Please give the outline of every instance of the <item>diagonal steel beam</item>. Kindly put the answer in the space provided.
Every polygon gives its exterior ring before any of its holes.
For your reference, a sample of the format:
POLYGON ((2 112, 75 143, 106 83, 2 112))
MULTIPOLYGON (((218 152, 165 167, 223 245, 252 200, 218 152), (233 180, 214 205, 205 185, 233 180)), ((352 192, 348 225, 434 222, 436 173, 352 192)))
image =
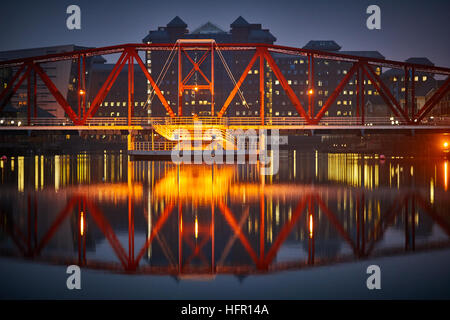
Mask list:
POLYGON ((399 103, 395 98, 390 91, 382 81, 379 76, 377 76, 372 67, 365 62, 362 62, 362 69, 365 74, 371 81, 386 103, 391 109, 397 117, 400 117, 400 113, 406 121, 408 123, 412 122, 409 117, 401 107, 399 103))
POLYGON ((260 56, 261 52, 257 50, 251 59, 248 65, 247 66, 244 70, 240 78, 232 90, 220 111, 219 110, 218 117, 221 118, 227 109, 229 105, 234 98, 237 92, 247 76, 249 71, 253 66, 256 61, 256 59, 260 56))
POLYGON ((419 123, 434 107, 450 90, 450 77, 447 77, 446 81, 444 83, 432 96, 424 105, 419 111, 416 118, 419 123))
POLYGON ((304 108, 298 98, 295 94, 288 82, 280 70, 275 61, 266 48, 262 49, 262 53, 274 73, 278 79, 282 87, 300 115, 300 116, 304 118, 308 124, 312 124, 312 120, 306 113, 304 108))
POLYGON ((127 60, 128 56, 128 51, 124 50, 115 65, 113 69, 110 73, 92 102, 90 107, 85 113, 81 121, 81 124, 85 124, 86 120, 94 116, 98 109, 100 105, 106 97, 108 93, 115 81, 117 77, 120 73, 127 60))
POLYGON ((321 119, 324 115, 325 113, 330 107, 334 102, 338 96, 342 91, 358 68, 359 68, 360 64, 359 62, 355 63, 354 63, 352 67, 336 88, 329 97, 321 109, 318 113, 313 120, 314 125, 315 124, 319 123, 321 119))
POLYGON ((155 91, 156 94, 160 100, 167 112, 169 113, 170 117, 174 117, 175 115, 172 109, 168 104, 167 101, 152 77, 151 76, 138 54, 135 49, 130 49, 130 53, 136 60, 138 64, 144 73, 144 74, 149 81, 155 91))

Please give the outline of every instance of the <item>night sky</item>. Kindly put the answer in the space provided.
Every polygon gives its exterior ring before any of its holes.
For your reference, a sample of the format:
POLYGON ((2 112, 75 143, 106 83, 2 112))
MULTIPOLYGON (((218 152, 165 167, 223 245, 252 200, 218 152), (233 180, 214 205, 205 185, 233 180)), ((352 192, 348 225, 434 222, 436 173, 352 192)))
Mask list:
POLYGON ((342 50, 379 50, 387 59, 404 60, 413 56, 426 56, 437 65, 450 67, 450 0, 385 0, 381 1, 369 0, 316 0, 312 1, 292 0, 229 0, 225 1, 209 0, 128 0, 124 1, 98 0, 79 1, 75 0, 44 1, 3 0, 1 4, 0 29, 0 51, 65 44, 72 44, 97 47, 125 43, 140 42, 150 29, 155 29, 159 26, 165 26, 174 16, 179 15, 188 25, 188 29, 192 31, 200 25, 209 21, 228 31, 232 22, 241 14, 249 23, 261 23, 264 28, 268 28, 277 39, 276 44, 298 47, 302 47, 310 40, 334 40, 342 46, 342 50), (67 30, 66 25, 66 7, 72 3, 81 6, 81 30, 67 30), (366 7, 374 3, 381 7, 381 30, 367 30, 366 25, 366 7))

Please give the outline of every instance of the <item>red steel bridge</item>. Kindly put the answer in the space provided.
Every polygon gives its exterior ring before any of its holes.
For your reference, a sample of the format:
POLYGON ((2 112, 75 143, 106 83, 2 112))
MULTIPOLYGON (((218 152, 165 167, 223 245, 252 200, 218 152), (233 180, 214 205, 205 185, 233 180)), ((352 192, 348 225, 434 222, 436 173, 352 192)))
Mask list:
POLYGON ((213 277, 219 274, 245 275, 275 272, 341 263, 372 257, 387 256, 433 249, 448 248, 450 241, 433 239, 428 243, 416 242, 417 227, 414 221, 416 212, 426 216, 450 238, 450 226, 447 219, 428 203, 422 191, 397 192, 375 222, 371 223, 366 216, 368 197, 385 192, 381 190, 367 194, 361 189, 351 190, 350 200, 357 213, 347 225, 329 201, 336 193, 336 188, 295 186, 289 185, 266 186, 267 190, 257 189, 250 196, 250 202, 259 208, 259 228, 256 235, 251 236, 246 229, 249 218, 249 207, 237 209, 223 199, 214 197, 202 205, 207 211, 203 220, 194 221, 191 214, 182 214, 191 207, 180 198, 171 199, 153 218, 152 229, 148 233, 144 242, 135 247, 136 221, 149 222, 149 214, 145 206, 139 210, 135 209, 136 196, 132 188, 126 193, 128 212, 128 241, 120 241, 117 233, 106 213, 99 204, 97 192, 110 195, 118 185, 94 186, 88 188, 76 187, 77 192, 68 195, 66 203, 44 230, 39 230, 37 220, 49 213, 39 208, 37 193, 32 191, 28 192, 24 219, 14 218, 4 226, 7 235, 14 244, 14 248, 0 248, 0 255, 20 258, 61 265, 77 264, 86 268, 119 273, 170 275, 181 277, 213 277), (279 188, 294 190, 287 196, 296 203, 290 219, 282 222, 271 243, 267 243, 266 234, 269 229, 264 201, 269 197, 285 197, 286 193, 279 188), (329 257, 315 257, 316 242, 323 240, 324 234, 320 230, 320 222, 328 222, 337 235, 351 250, 346 254, 329 257), (74 239, 77 256, 56 256, 45 251, 51 241, 68 221, 76 225, 74 239), (289 261, 276 261, 279 251, 297 227, 307 233, 307 257, 299 257, 289 261), (86 257, 86 236, 94 229, 98 229, 115 254, 107 260, 86 257), (378 247, 388 229, 394 226, 396 220, 403 220, 404 243, 383 247, 378 247), (152 244, 161 246, 168 263, 152 266, 142 262, 152 244), (249 261, 236 265, 226 263, 227 258, 236 249, 235 244, 244 249, 249 261), (174 232, 179 241, 175 248, 167 244, 167 230, 174 232), (224 243, 216 243, 216 239, 224 229, 230 230, 229 239, 224 243), (197 258, 202 264, 192 263, 197 258))
POLYGON ((211 94, 211 116, 207 121, 228 127, 297 129, 308 128, 363 128, 396 129, 400 127, 423 129, 430 128, 448 130, 450 126, 450 119, 445 117, 438 118, 431 124, 425 119, 450 91, 450 72, 449 68, 349 55, 331 52, 311 50, 276 45, 237 43, 219 43, 206 39, 180 40, 175 44, 127 44, 31 57, 0 62, 0 68, 12 67, 15 71, 9 82, 0 93, 0 113, 11 98, 27 80, 27 118, 20 121, 21 127, 14 125, 0 125, 0 130, 26 129, 31 130, 64 128, 65 130, 106 129, 123 129, 134 130, 153 128, 154 124, 165 124, 167 120, 182 126, 184 120, 191 121, 190 117, 183 117, 183 90, 208 90, 211 94), (160 88, 142 60, 138 53, 147 52, 175 51, 178 58, 178 110, 176 114, 162 93, 160 88), (234 86, 223 104, 218 105, 215 99, 216 87, 214 76, 214 58, 225 51, 248 52, 251 59, 233 82, 234 86), (317 59, 325 59, 346 63, 351 66, 318 111, 314 111, 315 77, 314 66, 317 59), (249 71, 255 64, 259 64, 259 116, 249 117, 226 117, 225 113, 231 102, 240 91, 249 71), (134 117, 134 67, 137 63, 169 116, 165 118, 134 117), (308 105, 303 105, 272 56, 275 53, 306 57, 308 65, 308 105), (75 60, 78 64, 78 105, 70 105, 67 100, 40 65, 64 60, 75 60), (264 81, 265 74, 264 69, 265 63, 269 66, 284 92, 298 113, 298 117, 267 117, 264 112, 265 92, 264 81), (100 106, 110 91, 122 69, 128 64, 128 104, 127 116, 122 118, 100 118, 95 116, 100 106), (98 92, 94 95, 90 93, 93 98, 88 107, 86 100, 85 62, 87 57, 120 54, 119 58, 98 92), (37 118, 36 80, 37 75, 65 112, 66 118, 37 118), (352 83, 356 96, 356 112, 353 117, 337 118, 326 117, 326 113, 349 83, 351 79, 357 79, 352 83), (417 73, 433 74, 445 79, 440 87, 436 89, 422 107, 416 109, 416 85, 414 79, 417 73), (392 117, 368 118, 365 114, 365 80, 369 81, 382 98, 392 117), (375 70, 375 67, 401 69, 405 72, 404 83, 403 102, 396 98, 375 70), (207 85, 188 85, 188 81, 195 73, 199 73, 206 81, 207 85), (209 55, 211 63, 209 79, 202 70, 204 62, 209 55), (187 58, 193 69, 183 78, 183 61, 187 58), (198 61, 194 61, 188 54, 193 51, 204 53, 198 61))

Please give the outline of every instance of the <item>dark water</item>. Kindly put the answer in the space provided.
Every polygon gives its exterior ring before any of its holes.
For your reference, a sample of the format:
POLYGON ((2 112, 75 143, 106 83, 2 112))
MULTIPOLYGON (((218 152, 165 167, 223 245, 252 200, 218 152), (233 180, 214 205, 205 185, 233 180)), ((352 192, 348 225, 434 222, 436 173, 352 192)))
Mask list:
POLYGON ((448 267, 450 263, 450 210, 448 160, 396 156, 382 161, 375 155, 302 153, 280 152, 280 171, 272 176, 260 176, 258 165, 175 165, 169 162, 129 161, 126 154, 111 153, 9 158, 1 163, 0 209, 1 297, 40 298, 54 297, 75 298, 276 298, 450 298, 448 267), (83 289, 77 292, 66 289, 66 267, 73 264, 81 266, 83 274, 83 289), (383 288, 375 292, 366 288, 366 267, 371 264, 381 265, 383 288))

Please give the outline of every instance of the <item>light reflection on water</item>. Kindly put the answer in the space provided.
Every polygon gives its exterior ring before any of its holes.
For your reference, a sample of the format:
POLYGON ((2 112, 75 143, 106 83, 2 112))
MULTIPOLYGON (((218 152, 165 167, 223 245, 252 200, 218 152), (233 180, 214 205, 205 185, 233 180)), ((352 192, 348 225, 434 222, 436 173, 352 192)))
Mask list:
POLYGON ((212 279, 218 274, 244 275, 298 269, 339 262, 349 262, 362 258, 449 247, 450 223, 448 188, 448 162, 440 159, 428 160, 408 158, 401 156, 380 160, 377 155, 300 153, 294 151, 280 153, 280 172, 273 176, 260 176, 258 165, 175 165, 169 162, 130 161, 125 154, 114 153, 23 157, 13 157, 1 163, 0 217, 1 221, 0 244, 1 254, 66 265, 75 264, 108 272, 174 275, 178 278, 212 279))

